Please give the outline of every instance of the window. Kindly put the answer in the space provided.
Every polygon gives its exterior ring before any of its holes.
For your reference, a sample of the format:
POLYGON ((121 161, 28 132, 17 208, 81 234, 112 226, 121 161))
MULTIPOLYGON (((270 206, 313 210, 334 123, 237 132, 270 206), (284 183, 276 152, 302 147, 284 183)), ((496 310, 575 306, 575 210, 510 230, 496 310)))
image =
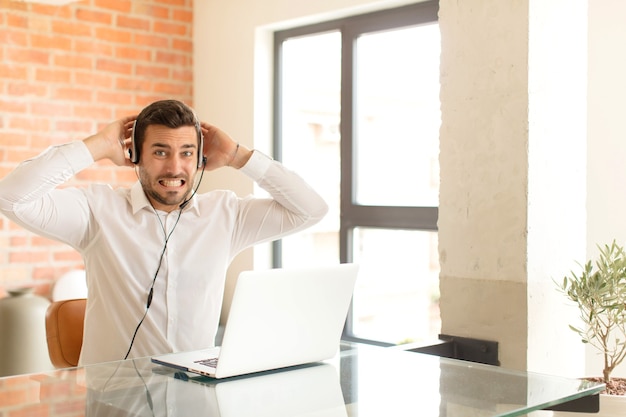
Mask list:
POLYGON ((299 266, 309 264, 356 262, 362 265, 344 335, 346 339, 391 344, 434 339, 439 334, 437 219, 439 168, 438 164, 440 115, 439 92, 439 58, 440 44, 436 1, 277 32, 275 36, 275 157, 294 167, 324 196, 331 210, 321 223, 310 229, 286 238, 274 245, 274 266, 299 266))

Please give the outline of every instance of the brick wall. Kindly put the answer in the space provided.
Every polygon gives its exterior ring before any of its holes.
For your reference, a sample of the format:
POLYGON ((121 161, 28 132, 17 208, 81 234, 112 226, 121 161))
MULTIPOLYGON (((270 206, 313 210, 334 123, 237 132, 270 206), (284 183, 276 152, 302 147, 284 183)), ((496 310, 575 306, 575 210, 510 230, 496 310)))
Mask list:
MULTIPOLYGON (((192 105, 192 0, 88 0, 57 6, 21 1, 0 0, 0 178, 4 176, 22 160, 32 157, 51 145, 83 139, 111 121, 129 114, 135 114, 152 101, 165 98, 176 98, 192 105)), ((40 295, 49 295, 53 281, 69 270, 83 267, 79 254, 68 246, 36 236, 0 216, 0 297, 5 295, 7 289, 32 285, 40 295)), ((78 186, 94 181, 110 183, 113 187, 129 185, 136 180, 135 172, 127 168, 119 168, 106 161, 82 172, 71 183, 78 186)))

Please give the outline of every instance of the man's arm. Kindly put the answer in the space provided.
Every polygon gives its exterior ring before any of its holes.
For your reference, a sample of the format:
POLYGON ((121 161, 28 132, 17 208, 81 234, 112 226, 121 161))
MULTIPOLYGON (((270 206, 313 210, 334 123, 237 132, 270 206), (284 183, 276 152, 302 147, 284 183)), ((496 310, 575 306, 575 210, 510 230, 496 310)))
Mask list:
POLYGON ((234 244, 234 252, 261 242, 274 240, 307 228, 319 222, 328 213, 328 206, 321 196, 306 182, 299 175, 259 152, 254 150, 250 158, 240 171, 248 176, 270 194, 271 198, 257 198, 249 197, 241 200, 240 205, 234 244))
POLYGON ((235 141, 226 133, 217 127, 203 122, 201 126, 204 137, 203 155, 207 158, 205 169, 212 170, 227 166, 237 169, 249 177, 270 194, 271 198, 259 198, 249 197, 241 200, 233 242, 233 253, 260 242, 273 240, 309 227, 318 222, 327 214, 328 206, 322 197, 297 174, 287 169, 280 163, 235 141))
POLYGON ((44 236, 67 243, 77 249, 85 235, 89 220, 89 208, 83 193, 75 188, 62 189, 56 188, 66 182, 78 172, 92 165, 95 160, 107 158, 118 164, 126 164, 127 160, 124 156, 124 150, 127 146, 128 124, 135 118, 129 117, 112 123, 99 132, 82 141, 51 147, 35 158, 23 162, 13 171, 0 181, 0 210, 5 216, 29 230, 44 236))

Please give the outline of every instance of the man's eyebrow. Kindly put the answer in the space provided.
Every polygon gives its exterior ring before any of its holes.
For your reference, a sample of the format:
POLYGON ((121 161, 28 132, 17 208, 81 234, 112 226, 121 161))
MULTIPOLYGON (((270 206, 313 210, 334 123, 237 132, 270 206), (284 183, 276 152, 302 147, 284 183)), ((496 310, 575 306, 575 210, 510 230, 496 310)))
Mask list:
MULTIPOLYGON (((169 144, 156 142, 151 145, 152 148, 162 148, 171 149, 171 147, 169 144)), ((190 144, 184 144, 180 147, 183 148, 192 148, 194 149, 198 147, 196 146, 198 145, 189 143, 190 144)))

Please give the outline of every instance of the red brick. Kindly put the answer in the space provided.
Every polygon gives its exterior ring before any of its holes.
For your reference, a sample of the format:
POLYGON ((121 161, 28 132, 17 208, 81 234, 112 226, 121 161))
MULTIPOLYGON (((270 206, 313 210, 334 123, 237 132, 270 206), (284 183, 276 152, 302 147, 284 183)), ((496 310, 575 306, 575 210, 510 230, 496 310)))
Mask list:
POLYGON ((31 251, 10 252, 9 257, 9 263, 42 263, 50 261, 50 254, 46 251, 31 251))
POLYGON ((28 37, 26 32, 13 30, 5 30, 0 31, 0 44, 5 45, 11 45, 24 47, 28 46, 28 37))
POLYGON ((155 2, 172 6, 189 6, 189 4, 187 2, 187 0, 155 0, 155 2))
POLYGON ((45 132, 50 131, 50 121, 47 119, 35 116, 30 115, 20 116, 21 117, 15 116, 11 117, 9 121, 9 128, 14 129, 19 129, 35 131, 41 132, 45 132))
POLYGON ((21 63, 49 65, 50 61, 50 53, 46 51, 34 50, 30 49, 14 48, 7 48, 5 51, 7 60, 21 63))
POLYGON ((30 243, 30 239, 26 236, 14 236, 10 238, 10 244, 9 242, 10 247, 16 248, 17 247, 25 246, 30 243))
POLYGON ((71 6, 67 5, 63 6, 57 6, 53 5, 41 4, 34 2, 32 4, 31 13, 44 15, 49 16, 53 16, 58 19, 58 18, 67 19, 72 16, 72 11, 71 6))
POLYGON ((100 40, 118 43, 128 43, 132 40, 132 35, 130 31, 126 30, 122 30, 110 27, 99 27, 95 29, 95 37, 100 40))
POLYGON ((92 10, 84 8, 77 8, 75 12, 76 18, 81 21, 85 22, 100 23, 105 25, 109 25, 112 23, 113 19, 112 15, 109 13, 96 10, 92 10))
POLYGON ((24 135, 20 133, 4 132, 0 132, 0 142, 4 146, 23 146, 25 142, 24 139, 24 135))
POLYGON ((22 114, 26 113, 28 105, 24 102, 17 102, 15 99, 7 101, 8 100, 0 100, 0 111, 8 113, 18 113, 22 114))
POLYGON ((156 61, 160 64, 168 64, 176 66, 180 66, 182 67, 189 66, 191 62, 191 56, 187 54, 184 54, 172 52, 159 51, 157 52, 156 61))
POLYGON ((113 88, 115 79, 112 74, 102 73, 97 73, 93 71, 87 72, 75 72, 74 76, 75 80, 75 83, 79 85, 96 86, 100 88, 113 88))
POLYGON ((72 49, 72 38, 65 36, 57 36, 43 35, 32 33, 30 37, 31 46, 35 48, 43 48, 55 50, 56 49, 68 51, 72 49))
POLYGON ((191 26, 189 25, 180 24, 165 22, 160 22, 156 21, 153 30, 158 33, 165 34, 182 36, 186 35, 190 35, 191 26))
POLYGON ((131 10, 131 0, 95 0, 93 4, 99 8, 114 10, 121 12, 129 13, 131 10))
POLYGON ((50 132, 46 134, 31 134, 30 141, 32 149, 39 153, 45 149, 51 146, 60 144, 68 142, 70 138, 69 134, 65 132, 50 132))
POLYGON ((101 42, 97 40, 93 39, 83 40, 75 39, 74 44, 74 52, 81 54, 86 54, 95 55, 101 58, 104 57, 112 57, 115 49, 113 45, 108 42, 101 42))
POLYGON ((48 92, 49 88, 47 85, 36 85, 28 83, 19 82, 15 83, 11 83, 7 84, 7 92, 12 96, 18 97, 19 96, 46 97, 48 96, 48 92))
POLYGON ((170 99, 175 98, 175 97, 153 94, 148 94, 144 95, 137 95, 136 100, 137 107, 138 106, 142 108, 156 101, 164 99, 170 99))
POLYGON ((172 49, 175 51, 182 52, 186 52, 190 54, 190 57, 193 51, 193 42, 189 39, 181 39, 177 38, 172 40, 172 49))
POLYGON ((114 104, 123 103, 127 103, 131 102, 134 96, 133 92, 116 91, 112 92, 106 91, 101 91, 96 94, 96 101, 99 103, 109 103, 114 104))
POLYGON ((158 92, 162 93, 166 95, 182 95, 188 93, 188 86, 182 84, 170 83, 155 83, 154 90, 158 92))
POLYGON ((172 80, 180 81, 185 82, 191 87, 192 87, 193 75, 193 71, 190 69, 181 69, 183 70, 174 69, 172 72, 172 80))
POLYGON ((38 15, 33 13, 29 13, 28 18, 28 29, 31 33, 34 32, 41 32, 43 33, 51 31, 52 21, 49 16, 42 15, 38 15))
POLYGON ((22 28, 28 28, 29 23, 28 18, 23 15, 19 15, 11 13, 10 13, 8 14, 7 15, 6 23, 9 27, 22 28))
POLYGON ((48 83, 69 83, 71 80, 71 74, 70 70, 66 69, 48 68, 36 68, 35 71, 35 80, 38 81, 48 83))
POLYGON ((104 71, 117 73, 122 74, 131 74, 133 65, 129 63, 123 62, 119 60, 105 59, 98 59, 96 63, 96 69, 100 71, 104 71))
POLYGON ((21 65, 16 65, 12 63, 8 66, 7 63, 3 63, 3 65, 0 65, 0 78, 21 79, 26 79, 28 75, 28 67, 21 65))
POLYGON ((62 273, 59 273, 58 268, 46 266, 44 267, 39 266, 32 269, 32 278, 37 281, 58 277, 62 275, 62 273))
POLYGON ((132 59, 138 61, 152 61, 152 54, 151 50, 141 49, 131 46, 125 46, 116 47, 116 52, 115 54, 116 58, 125 59, 132 59))
POLYGON ((138 18, 125 15, 118 15, 116 19, 117 26, 125 28, 129 28, 147 31, 150 30, 151 25, 150 20, 143 18, 138 18))
POLYGON ((170 7, 163 7, 151 4, 147 4, 143 3, 139 4, 138 2, 138 6, 144 6, 137 9, 137 12, 141 13, 141 14, 150 16, 154 18, 169 19, 170 17, 170 7))
POLYGON ((120 169, 115 172, 115 179, 113 184, 129 184, 127 185, 134 184, 138 180, 136 174, 134 170, 126 169, 120 169))
POLYGON ((115 87, 116 89, 126 91, 141 91, 143 92, 152 90, 152 82, 145 77, 139 78, 134 78, 120 77, 116 80, 115 87))
POLYGON ((62 67, 68 67, 74 70, 79 69, 93 69, 93 59, 89 57, 82 55, 73 55, 67 54, 65 55, 55 55, 53 59, 53 64, 62 67))
POLYGON ((193 12, 190 10, 184 10, 176 9, 178 10, 173 10, 172 15, 173 20, 189 23, 193 23, 193 12))
POLYGON ((93 26, 90 24, 77 22, 59 21, 52 21, 52 31, 55 33, 83 37, 88 37, 93 36, 93 26))
POLYGON ((135 33, 133 39, 133 44, 136 45, 149 46, 157 48, 170 48, 170 39, 167 37, 159 35, 151 34, 135 33))
POLYGON ((45 115, 52 116, 65 115, 69 114, 69 104, 64 104, 45 101, 47 102, 35 102, 31 104, 31 110, 34 114, 42 116, 45 115))
POLYGON ((53 129, 57 131, 69 132, 86 132, 90 133, 94 130, 92 121, 86 120, 60 120, 54 122, 53 129))
POLYGON ((65 87, 60 87, 52 94, 51 98, 54 99, 73 101, 77 101, 82 103, 91 101, 94 95, 92 89, 79 88, 65 87))
POLYGON ((82 260, 81 256, 77 251, 73 250, 69 250, 65 251, 55 252, 53 256, 53 261, 56 262, 65 262, 69 261, 78 262, 82 260))
POLYGON ((31 237, 31 243, 32 245, 37 247, 52 246, 59 246, 63 245, 63 244, 55 240, 34 234, 32 234, 31 237))
MULTIPOLYGON (((28 150, 18 149, 9 149, 5 150, 6 154, 6 160, 11 161, 18 161, 20 162, 33 157, 38 153, 33 150, 29 149, 28 150)), ((11 167, 11 171, 12 169, 15 167, 11 167)))
POLYGON ((113 120, 112 113, 112 109, 110 105, 105 107, 100 105, 100 102, 95 104, 78 106, 73 110, 73 115, 83 118, 87 118, 93 120, 105 120, 109 122, 113 120))
POLYGON ((149 66, 137 65, 135 70, 137 75, 141 77, 167 78, 168 78, 170 74, 170 70, 166 67, 158 66, 149 66))

